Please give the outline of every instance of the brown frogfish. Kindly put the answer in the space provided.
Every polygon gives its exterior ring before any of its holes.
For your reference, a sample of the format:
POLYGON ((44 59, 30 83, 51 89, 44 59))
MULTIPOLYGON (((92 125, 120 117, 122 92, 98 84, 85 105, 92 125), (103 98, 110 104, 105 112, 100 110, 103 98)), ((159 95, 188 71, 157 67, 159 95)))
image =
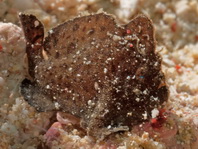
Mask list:
POLYGON ((81 127, 85 129, 87 134, 99 139, 117 131, 126 131, 138 124, 151 119, 153 110, 162 108, 168 97, 168 88, 165 82, 165 77, 161 69, 161 59, 159 55, 155 50, 156 43, 154 35, 154 28, 151 20, 146 16, 142 14, 136 16, 127 24, 123 25, 119 25, 115 20, 113 16, 103 13, 99 13, 86 16, 77 17, 62 24, 48 31, 48 35, 44 38, 44 25, 33 15, 20 14, 19 16, 26 39, 26 50, 28 61, 29 78, 24 79, 21 84, 21 93, 25 100, 39 112, 54 111, 62 111, 81 118, 81 127))

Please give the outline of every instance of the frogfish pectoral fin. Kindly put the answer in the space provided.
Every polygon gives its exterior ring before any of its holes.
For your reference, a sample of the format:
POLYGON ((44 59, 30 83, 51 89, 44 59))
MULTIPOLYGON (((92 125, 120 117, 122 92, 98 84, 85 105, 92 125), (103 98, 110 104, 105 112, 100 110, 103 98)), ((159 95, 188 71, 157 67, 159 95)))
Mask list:
POLYGON ((21 93, 26 101, 32 106, 36 108, 37 111, 42 112, 51 111, 55 110, 55 106, 53 102, 50 99, 49 101, 49 97, 48 97, 42 93, 42 89, 33 83, 29 80, 28 79, 24 79, 21 84, 21 93))

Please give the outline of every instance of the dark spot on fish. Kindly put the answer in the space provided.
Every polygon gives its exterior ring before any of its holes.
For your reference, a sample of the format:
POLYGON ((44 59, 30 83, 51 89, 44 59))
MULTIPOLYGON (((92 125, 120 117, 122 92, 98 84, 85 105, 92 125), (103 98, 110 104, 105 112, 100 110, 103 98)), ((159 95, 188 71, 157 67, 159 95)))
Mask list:
POLYGON ((86 29, 86 27, 83 27, 82 30, 84 33, 86 29))
POLYGON ((106 29, 104 26, 100 26, 100 30, 103 31, 107 30, 106 29))
POLYGON ((76 23, 73 27, 73 31, 77 31, 79 29, 79 25, 77 24, 76 23))

